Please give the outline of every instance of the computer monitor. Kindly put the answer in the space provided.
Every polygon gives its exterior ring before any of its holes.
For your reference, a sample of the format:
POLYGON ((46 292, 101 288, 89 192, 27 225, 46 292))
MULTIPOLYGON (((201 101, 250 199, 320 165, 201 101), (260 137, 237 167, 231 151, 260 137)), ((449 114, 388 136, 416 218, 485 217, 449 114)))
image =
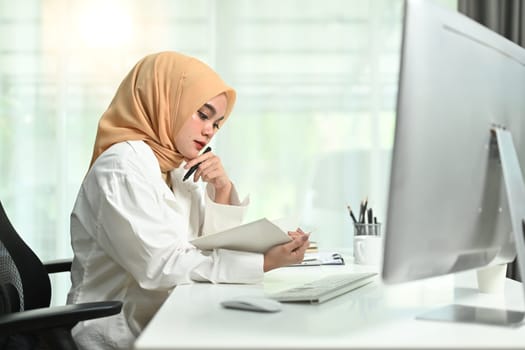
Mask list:
POLYGON ((525 217, 525 193, 522 174, 525 163, 525 50, 501 36, 459 13, 441 8, 427 1, 410 0, 405 2, 405 9, 396 122, 387 213, 382 278, 388 284, 414 280, 513 261, 518 250, 521 271, 525 274, 523 255, 523 234, 522 221, 525 217))

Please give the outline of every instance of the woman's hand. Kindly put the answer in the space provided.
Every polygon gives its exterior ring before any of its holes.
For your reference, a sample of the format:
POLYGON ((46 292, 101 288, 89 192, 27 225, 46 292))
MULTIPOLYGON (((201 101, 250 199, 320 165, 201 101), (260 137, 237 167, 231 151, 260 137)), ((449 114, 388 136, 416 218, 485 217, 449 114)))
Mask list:
POLYGON ((225 171, 220 158, 211 152, 206 152, 188 162, 185 166, 185 169, 189 169, 194 165, 200 163, 193 177, 194 181, 202 180, 213 185, 215 189, 215 202, 222 204, 230 204, 230 199, 232 184, 228 176, 225 171))
POLYGON ((299 227, 295 230, 297 231, 288 231, 288 235, 292 238, 299 238, 305 236, 309 236, 310 233, 307 233, 305 232, 300 228, 299 227))
POLYGON ((266 272, 276 268, 302 262, 304 258, 305 251, 309 246, 309 235, 305 233, 299 228, 295 231, 288 232, 288 234, 292 239, 292 241, 272 247, 264 255, 264 265, 263 270, 266 272))

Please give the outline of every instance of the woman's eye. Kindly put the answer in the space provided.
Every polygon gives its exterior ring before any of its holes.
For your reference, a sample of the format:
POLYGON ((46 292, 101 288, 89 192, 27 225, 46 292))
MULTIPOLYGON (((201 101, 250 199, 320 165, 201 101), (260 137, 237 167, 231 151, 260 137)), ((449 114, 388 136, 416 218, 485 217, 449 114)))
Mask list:
MULTIPOLYGON (((200 119, 204 121, 206 121, 210 119, 210 117, 203 112, 199 111, 196 113, 198 114, 200 119)), ((214 122, 213 124, 213 128, 217 130, 221 128, 220 127, 219 122, 214 122)))

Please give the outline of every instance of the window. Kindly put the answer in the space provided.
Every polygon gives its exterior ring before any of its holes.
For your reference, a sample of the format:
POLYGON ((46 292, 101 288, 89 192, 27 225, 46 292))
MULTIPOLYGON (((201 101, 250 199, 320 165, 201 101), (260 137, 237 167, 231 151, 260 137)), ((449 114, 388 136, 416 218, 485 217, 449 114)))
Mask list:
MULTIPOLYGON (((346 210, 347 203, 357 207, 360 200, 367 196, 380 221, 384 220, 395 114, 395 104, 401 30, 402 2, 389 0, 328 0, 321 3, 313 0, 218 0, 82 1, 56 0, 15 2, 0 0, 0 166, 0 197, 19 232, 43 260, 71 256, 69 237, 69 215, 90 159, 97 123, 124 76, 138 59, 149 53, 165 50, 176 50, 198 57, 215 68, 238 93, 238 102, 231 117, 218 134, 214 147, 241 193, 250 193, 252 202, 248 218, 294 216, 306 230, 313 230, 313 239, 327 247, 351 247, 352 229, 346 210)), ((456 1, 440 1, 452 8, 456 1)))

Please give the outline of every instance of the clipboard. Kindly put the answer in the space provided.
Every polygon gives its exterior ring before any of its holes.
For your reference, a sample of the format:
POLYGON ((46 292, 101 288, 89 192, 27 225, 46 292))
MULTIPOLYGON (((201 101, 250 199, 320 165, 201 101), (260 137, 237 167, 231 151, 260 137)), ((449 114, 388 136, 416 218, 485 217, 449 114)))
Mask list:
POLYGON ((290 266, 309 266, 332 265, 345 265, 344 259, 340 253, 334 252, 315 252, 311 253, 306 253, 302 262, 300 263, 289 265, 290 266))

